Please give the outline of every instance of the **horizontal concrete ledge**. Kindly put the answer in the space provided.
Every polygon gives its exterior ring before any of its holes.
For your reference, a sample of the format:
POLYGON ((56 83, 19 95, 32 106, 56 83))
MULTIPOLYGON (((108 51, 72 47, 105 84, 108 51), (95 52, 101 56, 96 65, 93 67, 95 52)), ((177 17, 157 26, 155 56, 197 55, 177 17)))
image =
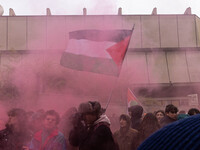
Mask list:
POLYGON ((159 51, 157 52, 162 51, 200 51, 200 47, 184 47, 180 48, 130 48, 129 47, 128 52, 146 52, 159 51))
POLYGON ((60 50, 57 49, 55 50, 0 50, 0 54, 35 54, 50 53, 62 53, 62 50, 64 53, 64 50, 62 49, 58 49, 60 50))
POLYGON ((178 83, 174 82, 172 83, 144 83, 134 84, 128 85, 131 87, 129 88, 142 87, 153 87, 151 88, 156 87, 161 87, 176 86, 196 86, 200 87, 200 82, 176 82, 178 83))
MULTIPOLYGON (((98 15, 94 14, 96 15, 49 15, 51 16, 45 15, 25 15, 9 16, 0 16, 1 17, 16 17, 14 18, 21 17, 45 17, 43 18, 48 17, 91 17, 89 16, 97 17, 99 16, 100 17, 104 16, 109 17, 109 16, 111 17, 115 16, 119 17, 124 16, 128 16, 126 17, 131 16, 131 17, 134 16, 140 16, 138 17, 147 16, 153 16, 150 14, 121 14, 123 15, 113 14, 98 15)), ((162 16, 160 17, 165 16, 195 16, 200 17, 195 14, 158 14, 155 16, 162 16)))
MULTIPOLYGON (((127 52, 127 53, 134 52, 148 52, 159 51, 157 52, 162 51, 200 51, 200 47, 184 47, 182 48, 129 48, 127 52)), ((61 49, 54 49, 56 50, 52 49, 51 50, 45 49, 47 50, 0 50, 0 54, 4 54, 4 53, 8 54, 12 54, 19 53, 17 54, 29 53, 27 54, 32 53, 47 53, 45 52, 52 53, 62 53, 60 52, 65 50, 61 49)))

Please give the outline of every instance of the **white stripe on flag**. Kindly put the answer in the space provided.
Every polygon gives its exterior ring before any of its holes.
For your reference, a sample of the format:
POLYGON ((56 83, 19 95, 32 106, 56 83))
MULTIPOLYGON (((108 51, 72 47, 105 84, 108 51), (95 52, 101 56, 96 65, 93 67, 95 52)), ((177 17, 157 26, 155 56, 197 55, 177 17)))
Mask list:
POLYGON ((72 53, 73 54, 89 56, 91 57, 106 58, 112 59, 108 52, 107 53, 106 49, 117 43, 113 42, 106 41, 100 42, 99 42, 82 39, 81 40, 71 39, 70 38, 69 42, 68 46, 66 50, 66 52, 72 53))

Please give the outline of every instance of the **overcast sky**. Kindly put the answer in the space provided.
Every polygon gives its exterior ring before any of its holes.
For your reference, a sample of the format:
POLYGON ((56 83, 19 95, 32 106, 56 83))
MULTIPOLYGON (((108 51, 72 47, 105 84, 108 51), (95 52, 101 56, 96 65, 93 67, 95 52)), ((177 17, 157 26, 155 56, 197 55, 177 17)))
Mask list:
POLYGON ((4 15, 9 15, 9 8, 13 8, 17 16, 18 15, 46 15, 46 8, 50 8, 53 15, 78 15, 82 14, 82 10, 85 6, 87 9, 87 15, 92 15, 117 14, 118 8, 122 6, 122 14, 151 14, 154 7, 157 7, 157 14, 183 14, 187 7, 191 7, 192 11, 192 14, 195 14, 200 17, 200 0, 0 0, 0 5, 2 5, 4 9, 4 15))

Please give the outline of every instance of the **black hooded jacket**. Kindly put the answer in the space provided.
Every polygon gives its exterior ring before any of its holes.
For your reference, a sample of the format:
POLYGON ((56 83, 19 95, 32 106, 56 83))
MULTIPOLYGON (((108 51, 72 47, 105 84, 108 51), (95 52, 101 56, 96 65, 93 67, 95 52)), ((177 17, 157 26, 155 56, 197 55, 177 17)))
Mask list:
POLYGON ((133 105, 135 106, 131 106, 129 109, 129 110, 131 113, 131 128, 138 130, 140 126, 142 119, 143 110, 142 106, 138 105, 133 105))
POLYGON ((74 129, 70 132, 69 140, 71 145, 80 147, 79 148, 79 150, 116 150, 117 148, 116 146, 113 138, 112 133, 109 127, 110 123, 108 119, 105 115, 102 115, 92 126, 88 128, 86 127, 74 129))

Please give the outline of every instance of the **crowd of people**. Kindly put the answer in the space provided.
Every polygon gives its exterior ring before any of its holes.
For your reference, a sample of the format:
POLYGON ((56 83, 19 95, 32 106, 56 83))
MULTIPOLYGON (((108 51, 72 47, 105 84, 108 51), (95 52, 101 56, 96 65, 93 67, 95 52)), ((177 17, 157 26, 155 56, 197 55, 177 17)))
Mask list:
POLYGON ((121 114, 118 119, 118 121, 113 123, 112 119, 109 119, 106 114, 100 103, 96 101, 89 101, 80 104, 78 108, 73 107, 68 110, 60 117, 59 113, 54 110, 49 110, 45 111, 41 109, 35 112, 31 111, 26 112, 26 111, 20 108, 13 108, 8 113, 8 120, 4 129, 0 131, 0 149, 3 150, 135 150, 142 145, 142 143, 157 131, 178 120, 181 120, 200 113, 200 111, 196 108, 191 108, 187 113, 184 111, 179 111, 177 107, 171 104, 166 106, 165 110, 158 110, 152 113, 143 111, 143 107, 139 105, 135 105, 128 108, 128 114, 121 114), (116 124, 119 124, 119 128, 115 131, 110 129, 116 124))

